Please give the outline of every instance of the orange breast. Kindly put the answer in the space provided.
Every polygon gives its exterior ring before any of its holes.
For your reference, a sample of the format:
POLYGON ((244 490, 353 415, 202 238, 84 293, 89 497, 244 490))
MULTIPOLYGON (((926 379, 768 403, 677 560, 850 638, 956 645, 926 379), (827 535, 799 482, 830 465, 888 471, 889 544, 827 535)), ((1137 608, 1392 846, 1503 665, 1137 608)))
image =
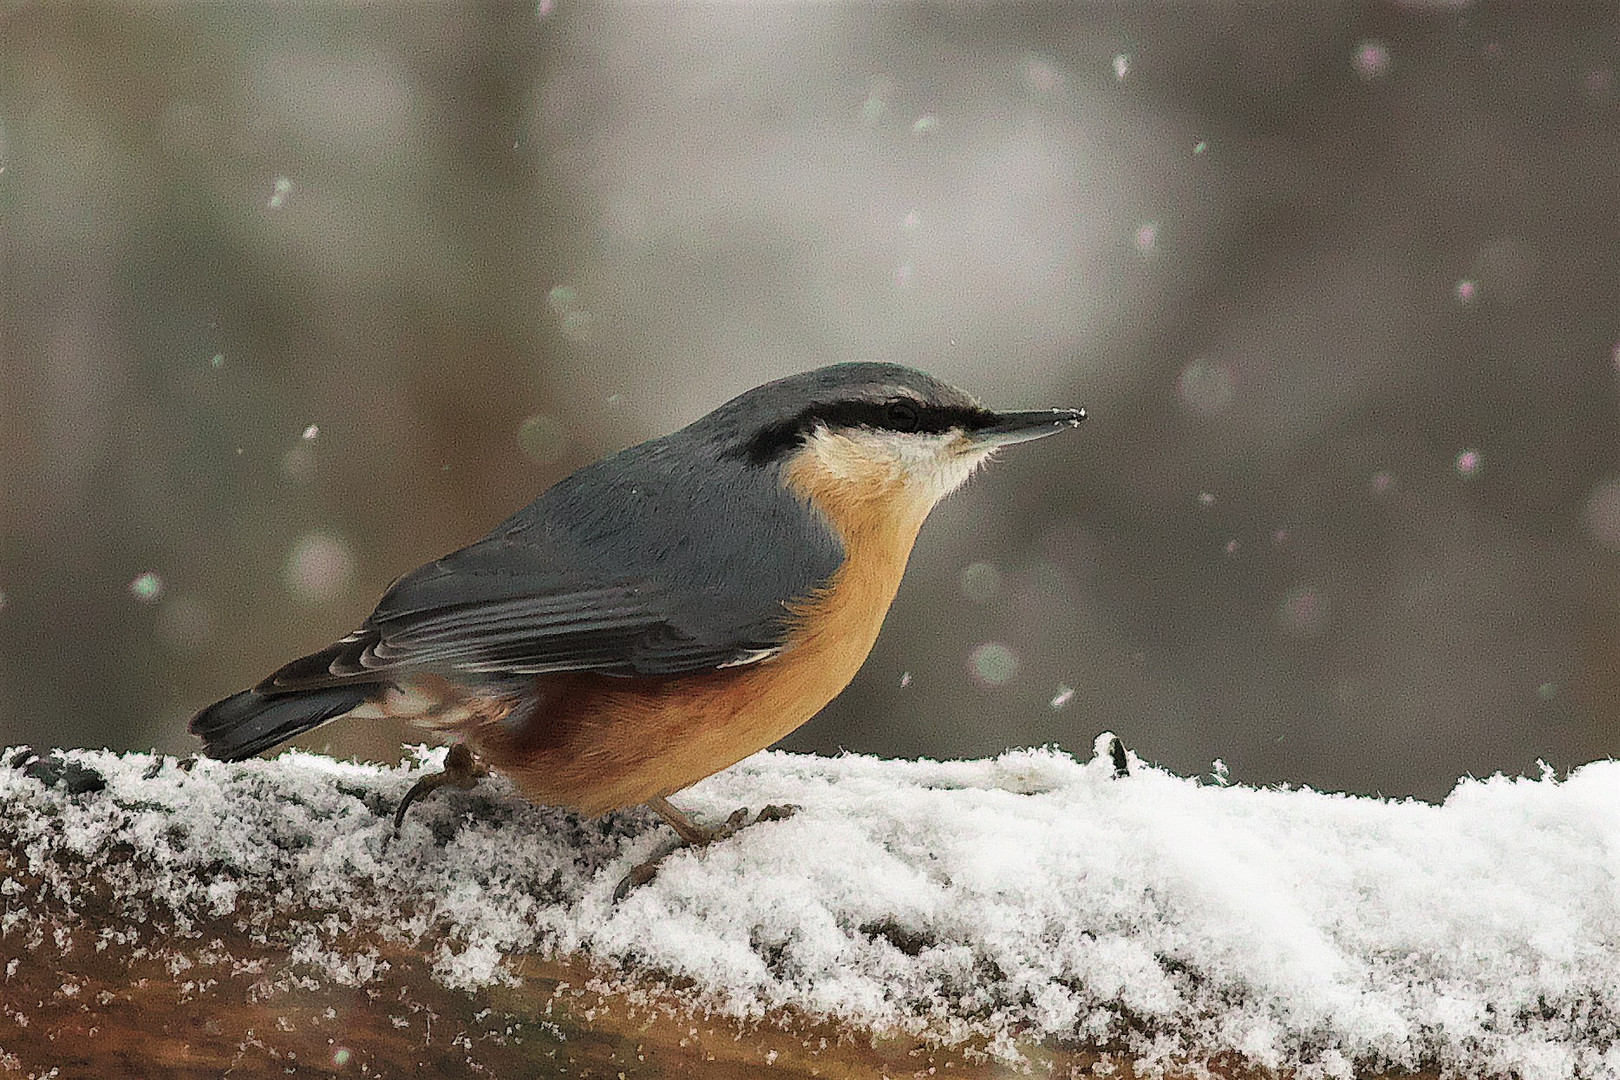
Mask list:
POLYGON ((843 540, 846 560, 825 589, 792 613, 795 626, 786 649, 775 658, 732 669, 656 679, 626 679, 584 674, 541 677, 533 719, 517 725, 487 719, 466 731, 475 751, 538 803, 569 806, 593 815, 673 793, 768 746, 810 719, 847 686, 869 654, 900 582, 914 539, 932 503, 877 475, 852 478, 845 468, 835 473, 813 455, 804 454, 788 470, 789 487, 818 507, 843 540))

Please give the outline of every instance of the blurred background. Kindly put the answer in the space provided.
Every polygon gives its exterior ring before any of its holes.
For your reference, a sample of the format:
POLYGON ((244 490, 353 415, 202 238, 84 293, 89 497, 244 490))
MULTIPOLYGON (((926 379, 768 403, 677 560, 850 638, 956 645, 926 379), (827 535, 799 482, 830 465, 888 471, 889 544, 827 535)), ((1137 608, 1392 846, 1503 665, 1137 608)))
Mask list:
MULTIPOLYGON (((1083 755, 1104 728, 1144 757, 1192 775, 1224 766, 1235 780, 1438 797, 1463 773, 1530 772, 1620 753, 1620 209, 1620 15, 1612 6, 1442 3, 679 4, 77 5, 0 3, 0 742, 190 750, 189 713, 354 628, 394 575, 475 538, 559 477, 606 452, 674 428, 761 381, 836 360, 879 359, 921 366, 1002 407, 1087 406, 1084 429, 1013 452, 934 513, 878 647, 850 690, 784 745, 797 750, 962 757, 1052 741, 1083 755)), ((356 723, 320 729, 304 745, 395 761, 407 732, 356 723)))

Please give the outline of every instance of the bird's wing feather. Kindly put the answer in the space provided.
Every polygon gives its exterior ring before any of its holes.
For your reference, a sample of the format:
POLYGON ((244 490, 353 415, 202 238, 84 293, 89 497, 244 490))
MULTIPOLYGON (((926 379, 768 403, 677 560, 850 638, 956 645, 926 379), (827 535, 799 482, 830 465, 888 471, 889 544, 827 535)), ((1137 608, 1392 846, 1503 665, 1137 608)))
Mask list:
POLYGON ((359 631, 327 649, 285 666, 260 686, 268 693, 361 681, 386 681, 416 670, 496 678, 564 671, 592 671, 625 676, 667 675, 726 667, 773 655, 787 640, 791 602, 813 595, 842 563, 842 547, 819 513, 784 491, 771 471, 730 463, 707 470, 676 469, 652 442, 590 467, 559 484, 481 541, 409 573, 394 584, 359 631))

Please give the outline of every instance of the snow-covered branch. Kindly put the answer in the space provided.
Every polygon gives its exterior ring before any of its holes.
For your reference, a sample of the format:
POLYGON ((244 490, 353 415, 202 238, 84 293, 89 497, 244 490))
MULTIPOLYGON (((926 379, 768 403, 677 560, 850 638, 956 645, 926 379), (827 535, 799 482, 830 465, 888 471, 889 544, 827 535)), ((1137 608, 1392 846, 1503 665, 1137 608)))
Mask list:
POLYGON ((1565 778, 1464 780, 1442 806, 1200 782, 1141 765, 1119 780, 1107 755, 1082 763, 1058 751, 1018 751, 987 761, 938 763, 760 754, 676 800, 713 821, 739 806, 791 802, 802 809, 788 820, 755 825, 705 851, 673 854, 655 879, 615 903, 612 891, 629 869, 668 845, 669 831, 646 813, 590 821, 526 804, 498 780, 423 801, 393 840, 388 816, 417 773, 298 754, 232 765, 79 750, 38 757, 13 749, 0 762, 0 1073, 101 1060, 168 1062, 166 1075, 253 1075, 293 1063, 386 1074, 425 1061, 467 1069, 597 1068, 605 1075, 671 1076, 713 1057, 738 1076, 766 1062, 782 1074, 908 1075, 931 1064, 968 1077, 1022 1062, 1074 1071, 1105 1059, 1131 1071, 1216 1064, 1339 1076, 1385 1071, 1566 1077, 1620 1075, 1620 762, 1595 762, 1565 778))

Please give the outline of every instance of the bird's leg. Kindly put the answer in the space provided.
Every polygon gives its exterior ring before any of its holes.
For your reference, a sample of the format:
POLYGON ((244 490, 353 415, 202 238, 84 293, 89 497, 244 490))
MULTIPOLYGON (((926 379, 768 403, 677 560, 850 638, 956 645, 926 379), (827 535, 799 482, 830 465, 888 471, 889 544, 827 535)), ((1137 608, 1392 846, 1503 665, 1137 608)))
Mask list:
MULTIPOLYGON (((663 860, 684 846, 703 847, 730 837, 750 823, 747 808, 738 808, 718 827, 708 827, 701 825, 659 795, 646 802, 678 833, 681 842, 633 868, 615 888, 614 900, 622 899, 632 889, 652 880, 663 860)), ((754 817, 752 823, 785 820, 799 808, 791 805, 767 805, 754 817)))
POLYGON ((420 797, 448 784, 463 790, 470 790, 489 773, 488 768, 475 760, 470 750, 462 743, 456 743, 449 748, 442 771, 422 776, 408 791, 397 810, 394 819, 394 834, 399 834, 405 814, 410 805, 420 797))
POLYGON ((655 796, 646 803, 659 814, 676 832, 687 845, 701 847, 730 836, 746 823, 748 815, 746 808, 740 808, 732 813, 725 823, 716 828, 702 826, 660 796, 655 796))

